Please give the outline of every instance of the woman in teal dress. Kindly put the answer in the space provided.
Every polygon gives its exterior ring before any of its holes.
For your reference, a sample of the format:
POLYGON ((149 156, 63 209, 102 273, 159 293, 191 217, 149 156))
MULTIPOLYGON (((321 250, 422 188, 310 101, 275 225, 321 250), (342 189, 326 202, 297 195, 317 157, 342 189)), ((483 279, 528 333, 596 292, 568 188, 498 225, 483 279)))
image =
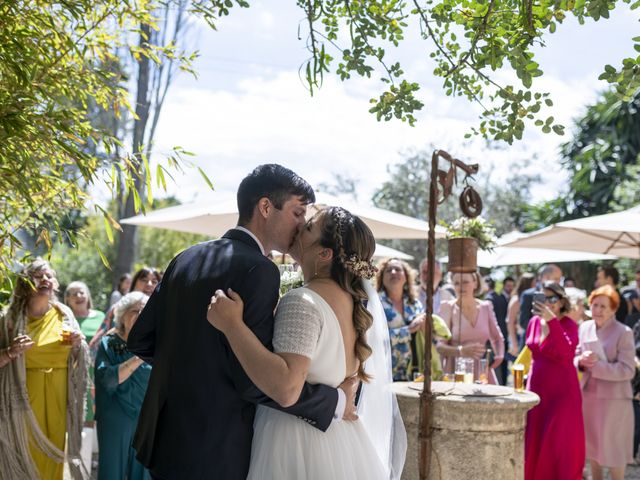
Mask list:
POLYGON ((126 342, 129 332, 136 321, 148 298, 143 292, 133 292, 124 296, 114 307, 116 327, 116 331, 101 337, 95 364, 96 417, 99 446, 98 480, 122 479, 135 480, 150 479, 149 473, 135 458, 135 452, 132 446, 132 441, 151 371, 151 366, 145 363, 127 350, 126 342))

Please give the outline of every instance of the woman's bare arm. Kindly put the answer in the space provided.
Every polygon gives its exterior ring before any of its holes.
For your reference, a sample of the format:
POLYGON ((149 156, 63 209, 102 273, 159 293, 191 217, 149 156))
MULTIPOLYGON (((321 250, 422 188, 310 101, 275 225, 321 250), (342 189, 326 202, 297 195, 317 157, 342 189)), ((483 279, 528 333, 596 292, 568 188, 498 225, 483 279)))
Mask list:
POLYGON ((292 406, 298 399, 307 376, 310 363, 310 359, 305 356, 293 353, 273 353, 266 348, 246 324, 242 321, 243 303, 238 294, 229 290, 229 297, 217 291, 207 315, 208 321, 216 328, 224 333, 233 351, 246 373, 255 385, 265 394, 284 407, 292 406))

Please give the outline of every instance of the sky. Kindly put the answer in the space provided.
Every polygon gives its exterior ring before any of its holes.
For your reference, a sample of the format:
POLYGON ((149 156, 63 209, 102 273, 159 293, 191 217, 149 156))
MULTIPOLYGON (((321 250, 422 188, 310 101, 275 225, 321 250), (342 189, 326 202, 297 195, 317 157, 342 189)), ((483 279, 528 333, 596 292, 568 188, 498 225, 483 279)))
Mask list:
MULTIPOLYGON (((426 104, 414 127, 399 121, 379 122, 368 112, 370 99, 381 92, 378 80, 355 78, 342 82, 333 74, 326 75, 322 88, 311 97, 297 73, 309 55, 305 48, 303 13, 292 1, 253 2, 249 9, 232 8, 230 16, 220 19, 215 32, 198 20, 192 23, 188 42, 201 53, 195 65, 198 79, 182 73, 171 87, 164 106, 156 137, 158 155, 177 145, 195 153, 197 164, 208 174, 219 194, 233 194, 242 178, 260 163, 280 163, 294 170, 315 187, 322 183, 333 183, 335 173, 358 180, 360 203, 369 203, 371 196, 389 177, 388 168, 401 162, 408 152, 441 148, 464 161, 479 162, 482 169, 493 168, 491 181, 498 183, 507 176, 514 163, 535 158, 530 168, 542 175, 543 183, 534 189, 532 203, 554 198, 567 182, 559 166, 558 145, 570 139, 572 119, 578 117, 606 86, 598 77, 606 63, 617 65, 623 57, 633 55, 632 37, 637 35, 639 14, 618 6, 609 20, 594 22, 590 20, 583 26, 568 18, 535 54, 545 74, 534 82, 534 89, 551 92, 555 105, 547 111, 567 127, 567 135, 543 134, 531 125, 522 141, 490 150, 482 140, 465 141, 464 136, 478 121, 479 106, 460 98, 448 98, 431 74, 434 65, 427 58, 432 45, 415 38, 417 31, 413 29, 399 48, 389 50, 388 55, 401 61, 409 78, 423 85, 418 97, 426 104)), ((168 192, 184 202, 203 200, 211 194, 195 169, 174 177, 177 183, 168 185, 168 192)), ((509 74, 499 73, 498 78, 509 80, 509 74)))

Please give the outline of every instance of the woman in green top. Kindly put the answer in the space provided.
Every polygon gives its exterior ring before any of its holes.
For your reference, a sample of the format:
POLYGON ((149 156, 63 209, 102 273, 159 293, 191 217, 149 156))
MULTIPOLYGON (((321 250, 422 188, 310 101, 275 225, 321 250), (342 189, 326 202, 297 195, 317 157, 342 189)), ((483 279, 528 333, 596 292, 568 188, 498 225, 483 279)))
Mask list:
POLYGON ((87 343, 92 339, 105 317, 105 313, 101 311, 93 309, 91 294, 88 287, 84 282, 78 281, 74 281, 69 284, 65 290, 64 299, 65 304, 71 308, 80 326, 82 333, 85 335, 87 343))
MULTIPOLYGON (((105 317, 105 313, 101 311, 93 309, 91 294, 89 288, 84 282, 78 281, 73 281, 67 287, 64 294, 64 303, 71 308, 80 326, 81 332, 86 338, 86 342, 89 343, 99 328, 105 317)), ((85 422, 85 426, 92 427, 94 418, 94 408, 95 394, 93 386, 94 366, 94 362, 96 354, 96 349, 91 349, 91 360, 89 363, 89 376, 85 422)))

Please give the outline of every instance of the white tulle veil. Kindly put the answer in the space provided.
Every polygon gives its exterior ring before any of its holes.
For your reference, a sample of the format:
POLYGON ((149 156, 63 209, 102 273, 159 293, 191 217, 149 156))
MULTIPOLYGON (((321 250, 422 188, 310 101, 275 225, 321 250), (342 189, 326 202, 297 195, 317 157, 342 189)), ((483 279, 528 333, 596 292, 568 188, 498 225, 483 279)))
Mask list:
POLYGON ((358 414, 388 474, 387 478, 400 480, 405 460, 407 445, 406 431, 400 413, 395 395, 392 391, 392 373, 391 350, 388 329, 385 314, 377 293, 369 280, 363 278, 362 282, 369 299, 366 309, 373 315, 373 324, 367 335, 367 341, 373 352, 371 356, 365 363, 365 372, 372 377, 371 381, 363 385, 358 404, 358 414))

